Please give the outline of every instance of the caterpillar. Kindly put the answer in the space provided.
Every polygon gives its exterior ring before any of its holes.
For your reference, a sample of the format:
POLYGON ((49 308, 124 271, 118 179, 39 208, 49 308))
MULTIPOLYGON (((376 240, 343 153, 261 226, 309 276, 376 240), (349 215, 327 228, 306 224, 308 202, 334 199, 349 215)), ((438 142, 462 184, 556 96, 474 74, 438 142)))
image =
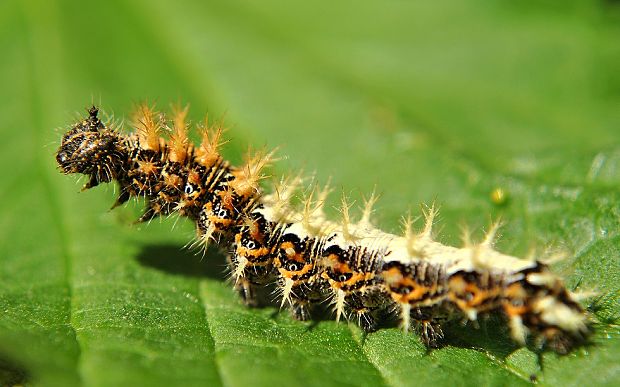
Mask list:
POLYGON ((394 235, 374 228, 370 218, 377 196, 373 195, 366 201, 361 219, 353 221, 345 197, 342 206, 342 221, 328 220, 322 208, 330 189, 311 188, 298 203, 294 203, 303 182, 301 177, 285 178, 276 182, 271 193, 263 193, 264 168, 274 161, 274 152, 252 152, 242 167, 233 166, 220 155, 223 128, 221 123, 207 124, 200 128, 202 140, 196 147, 188 138, 187 108, 174 108, 171 120, 145 104, 138 108, 133 121, 134 133, 125 134, 100 120, 98 107, 88 109, 88 116, 73 125, 63 136, 56 157, 59 168, 64 174, 84 174, 88 179, 83 189, 116 181, 120 189, 115 206, 134 198, 145 198, 146 208, 139 221, 147 221, 159 216, 177 214, 194 222, 196 227, 196 243, 204 247, 214 242, 225 251, 234 287, 246 305, 257 305, 256 291, 269 284, 275 285, 278 303, 299 320, 311 319, 314 309, 323 303, 331 304, 336 320, 353 320, 365 331, 375 330, 387 316, 398 321, 404 331, 415 330, 428 347, 439 346, 443 337, 442 325, 448 320, 475 321, 485 315, 500 315, 515 342, 564 354, 586 341, 592 331, 592 325, 577 296, 566 289, 561 279, 541 260, 516 258, 494 250, 493 245, 498 224, 494 225, 481 243, 466 242, 461 248, 444 245, 433 239, 432 227, 437 211, 433 205, 424 209, 425 225, 421 231, 414 231, 411 220, 404 222, 404 235, 394 235))

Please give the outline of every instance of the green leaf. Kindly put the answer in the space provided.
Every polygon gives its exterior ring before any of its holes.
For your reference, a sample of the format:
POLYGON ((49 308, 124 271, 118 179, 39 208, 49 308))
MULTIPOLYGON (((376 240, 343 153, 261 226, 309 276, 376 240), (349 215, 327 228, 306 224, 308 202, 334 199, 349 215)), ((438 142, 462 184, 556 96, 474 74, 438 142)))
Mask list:
POLYGON ((531 377, 546 385, 619 385, 620 336, 618 327, 620 283, 620 93, 619 8, 615 2, 463 2, 357 2, 216 1, 111 1, 94 4, 59 0, 46 2, 5 0, 0 5, 0 130, 2 135, 0 197, 0 384, 84 386, 137 385, 260 385, 433 385, 529 384, 531 377), (78 183, 56 172, 54 155, 61 132, 91 103, 101 102, 106 112, 121 120, 137 100, 190 102, 195 122, 208 110, 215 116, 225 111, 232 126, 226 155, 236 162, 247 145, 282 148, 274 176, 303 168, 357 198, 376 187, 383 197, 376 215, 381 226, 396 232, 400 216, 421 203, 437 202, 441 207, 441 241, 457 244, 462 224, 479 231, 500 215, 505 222, 501 250, 520 255, 549 248, 568 252, 568 258, 554 266, 572 289, 597 291, 596 315, 600 321, 592 345, 563 356, 515 347, 495 321, 482 322, 479 328, 454 324, 446 347, 428 352, 414 334, 404 335, 395 328, 364 335, 355 326, 331 321, 298 322, 274 308, 250 309, 242 306, 225 279, 225 255, 212 250, 203 258, 181 249, 193 237, 192 224, 172 218, 141 225, 132 224, 142 204, 107 211, 115 196, 111 185, 80 193, 78 183), (491 192, 501 189, 507 200, 491 200, 491 192))

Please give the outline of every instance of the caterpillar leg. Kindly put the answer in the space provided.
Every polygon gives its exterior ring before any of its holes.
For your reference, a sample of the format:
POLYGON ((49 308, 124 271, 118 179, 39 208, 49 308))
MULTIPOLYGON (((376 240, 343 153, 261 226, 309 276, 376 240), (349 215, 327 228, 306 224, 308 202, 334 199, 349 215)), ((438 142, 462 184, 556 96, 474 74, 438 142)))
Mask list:
POLYGON ((441 319, 434 317, 437 313, 428 308, 416 308, 411 311, 411 320, 412 318, 414 328, 419 335, 424 344, 429 347, 436 348, 440 344, 444 337, 444 334, 440 323, 441 319))
POLYGON ((382 292, 381 292, 379 288, 372 288, 369 290, 354 292, 350 293, 346 298, 346 303, 349 316, 355 319, 357 323, 364 331, 369 332, 375 331, 378 327, 378 321, 380 312, 385 308, 386 302, 390 302, 388 296, 382 292))
POLYGON ((227 258, 229 270, 230 270, 232 283, 235 290, 239 295, 245 305, 253 307, 258 305, 258 300, 256 296, 256 285, 251 280, 245 271, 245 266, 239 266, 240 257, 236 255, 229 255, 227 258))
POLYGON ((366 306, 364 297, 357 292, 349 294, 345 299, 348 311, 347 315, 351 318, 355 319, 357 323, 364 331, 369 332, 376 330, 377 324, 375 314, 375 307, 366 306))
POLYGON ((235 282, 234 287, 237 292, 245 305, 253 307, 258 306, 258 300, 256 294, 256 286, 250 282, 247 278, 240 278, 235 282))
POLYGON ((237 256, 233 256, 228 258, 229 267, 234 288, 238 293, 244 303, 248 306, 255 307, 261 303, 262 298, 259 294, 261 289, 274 280, 274 274, 271 265, 256 265, 240 264, 239 262, 245 262, 237 256))
MULTIPOLYGON (((419 336, 424 345, 428 347, 435 348, 439 346, 444 337, 443 330, 441 324, 445 318, 439 317, 437 311, 432 309, 440 308, 440 306, 432 307, 413 307, 408 303, 397 303, 395 306, 400 321, 400 325, 404 332, 415 331, 419 336)), ((439 313, 440 317, 443 314, 439 313)))
POLYGON ((290 312, 291 310, 291 316, 295 319, 301 321, 306 321, 311 319, 311 311, 310 302, 303 300, 294 300, 291 305, 290 312))
POLYGON ((357 320, 357 324, 366 332, 371 332, 376 331, 378 326, 377 321, 375 310, 366 308, 361 309, 354 310, 357 320))
MULTIPOLYGON (((282 305, 287 304, 289 305, 292 317, 298 320, 303 321, 311 319, 314 306, 323 302, 324 300, 321 284, 309 282, 309 283, 302 282, 294 284, 287 296, 286 293, 283 294, 282 305)), ((286 292, 286 288, 283 288, 284 292, 286 292)))

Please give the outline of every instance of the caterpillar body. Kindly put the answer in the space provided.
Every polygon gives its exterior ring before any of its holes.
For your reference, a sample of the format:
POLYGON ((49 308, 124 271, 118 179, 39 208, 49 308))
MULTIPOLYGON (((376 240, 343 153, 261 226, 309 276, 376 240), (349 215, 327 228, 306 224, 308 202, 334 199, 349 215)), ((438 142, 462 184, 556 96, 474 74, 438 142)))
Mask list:
POLYGON ((447 319, 477 320, 480 316, 493 313, 503 317, 515 342, 565 353, 587 339, 591 332, 591 323, 577 299, 549 269, 545 263, 535 259, 521 259, 500 253, 493 249, 496 224, 481 243, 467 242, 459 248, 444 245, 433 239, 432 226, 436 211, 433 206, 425 210, 426 225, 420 232, 414 232, 410 222, 405 222, 404 235, 394 235, 375 228, 370 219, 375 196, 367 199, 361 219, 353 221, 349 215, 349 206, 343 198, 342 221, 329 221, 321 210, 329 189, 309 191, 299 205, 292 204, 304 180, 299 177, 281 179, 270 194, 264 194, 259 183, 264 177, 261 171, 273 160, 273 153, 260 152, 248 157, 244 167, 234 167, 220 155, 222 125, 206 125, 202 130, 202 142, 196 147, 188 139, 187 109, 176 108, 170 121, 147 106, 140 106, 134 120, 135 132, 127 135, 105 126, 98 117, 99 109, 92 106, 86 118, 73 125, 63 136, 55 159, 64 174, 79 173, 89 177, 84 189, 116 180, 120 187, 117 205, 136 197, 145 197, 148 206, 139 221, 146 221, 162 215, 177 214, 195 221, 197 233, 196 243, 205 246, 213 241, 229 253, 227 258, 235 288, 247 305, 257 304, 256 290, 268 284, 275 284, 279 303, 300 320, 311 319, 313 308, 322 303, 332 303, 336 320, 354 320, 366 331, 375 330, 385 315, 397 318, 404 330, 417 330, 426 346, 437 346, 443 337, 442 324, 447 319), (170 133, 168 140, 159 136, 163 130, 170 133))

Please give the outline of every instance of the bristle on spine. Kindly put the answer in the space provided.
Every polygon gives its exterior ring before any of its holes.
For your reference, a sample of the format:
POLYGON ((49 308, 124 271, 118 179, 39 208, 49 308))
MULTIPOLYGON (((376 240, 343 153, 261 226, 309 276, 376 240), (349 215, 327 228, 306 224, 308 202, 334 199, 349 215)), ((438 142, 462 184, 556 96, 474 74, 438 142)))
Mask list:
POLYGON ((195 152, 195 158, 200 164, 206 167, 210 167, 216 164, 222 158, 219 152, 220 148, 228 141, 222 140, 222 135, 226 129, 223 125, 223 118, 212 123, 209 122, 209 116, 206 115, 203 126, 200 129, 202 137, 200 145, 195 152))
POLYGON ((145 103, 140 105, 139 105, 134 116, 134 123, 138 136, 140 145, 142 149, 156 151, 156 152, 160 150, 160 133, 161 133, 163 117, 151 107, 145 103))
POLYGON ((170 149, 169 154, 169 160, 181 164, 185 163, 188 153, 189 143, 187 117, 189 107, 188 105, 182 108, 178 105, 174 105, 172 109, 173 111, 173 126, 169 145, 170 149))
POLYGON ((264 169, 274 161, 275 150, 268 152, 264 149, 254 152, 250 149, 247 153, 245 159, 245 165, 234 172, 235 178, 231 185, 240 196, 249 197, 258 194, 260 191, 260 181, 269 177, 263 173, 264 169))

